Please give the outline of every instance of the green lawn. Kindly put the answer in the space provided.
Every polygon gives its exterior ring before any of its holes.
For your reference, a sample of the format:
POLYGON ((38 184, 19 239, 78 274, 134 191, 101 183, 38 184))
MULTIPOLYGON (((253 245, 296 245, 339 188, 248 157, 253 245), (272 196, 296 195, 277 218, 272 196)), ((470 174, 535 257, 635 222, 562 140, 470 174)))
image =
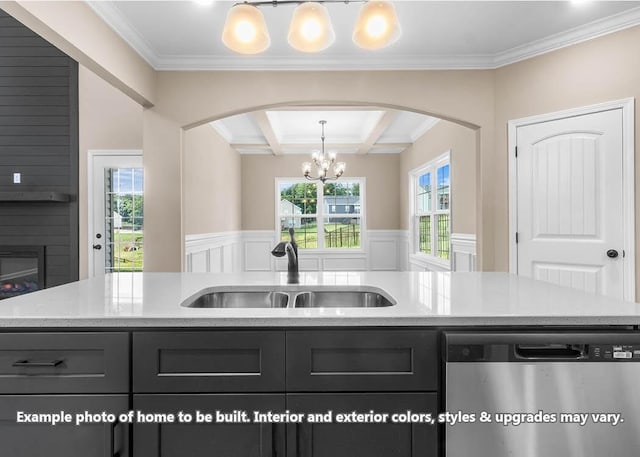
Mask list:
POLYGON ((114 271, 126 272, 143 270, 143 231, 138 231, 124 230, 116 229, 114 232, 114 256, 113 263, 114 271))
MULTIPOLYGON (((360 224, 332 224, 325 225, 325 239, 326 247, 331 248, 360 248, 360 224), (339 234, 341 230, 343 234, 341 238, 339 234), (338 245, 332 240, 338 240, 338 245)), ((299 228, 295 228, 295 238, 299 248, 304 249, 316 249, 318 246, 318 231, 317 224, 309 224, 299 228)), ((289 240, 288 228, 281 231, 281 240, 289 240)))

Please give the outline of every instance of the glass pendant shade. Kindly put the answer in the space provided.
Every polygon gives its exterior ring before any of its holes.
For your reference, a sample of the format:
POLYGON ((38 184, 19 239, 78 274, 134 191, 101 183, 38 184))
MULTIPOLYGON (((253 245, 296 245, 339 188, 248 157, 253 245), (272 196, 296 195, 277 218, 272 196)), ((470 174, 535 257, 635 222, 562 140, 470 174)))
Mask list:
POLYGON ((329 15, 328 11, 324 5, 316 2, 306 2, 295 8, 290 25, 288 36, 288 42, 294 49, 304 52, 319 52, 329 47, 335 40, 335 33, 329 15))
POLYGON ((247 4, 239 4, 232 7, 228 12, 222 35, 222 41, 228 48, 238 53, 247 54, 256 54, 265 51, 270 45, 270 39, 265 20, 261 11, 255 6, 247 4))
POLYGON ((401 28, 394 5, 390 2, 386 1, 369 1, 363 5, 356 23, 353 34, 353 41, 361 48, 372 50, 383 48, 393 43, 398 40, 401 34, 401 28))

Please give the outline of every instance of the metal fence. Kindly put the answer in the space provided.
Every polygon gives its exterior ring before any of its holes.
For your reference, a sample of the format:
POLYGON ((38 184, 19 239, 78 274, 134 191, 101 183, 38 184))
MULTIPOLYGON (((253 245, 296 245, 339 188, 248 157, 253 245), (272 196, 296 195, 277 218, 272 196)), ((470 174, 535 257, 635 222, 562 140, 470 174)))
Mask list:
POLYGON ((351 248, 360 246, 360 225, 348 225, 339 228, 333 231, 325 231, 325 245, 329 248, 351 248))

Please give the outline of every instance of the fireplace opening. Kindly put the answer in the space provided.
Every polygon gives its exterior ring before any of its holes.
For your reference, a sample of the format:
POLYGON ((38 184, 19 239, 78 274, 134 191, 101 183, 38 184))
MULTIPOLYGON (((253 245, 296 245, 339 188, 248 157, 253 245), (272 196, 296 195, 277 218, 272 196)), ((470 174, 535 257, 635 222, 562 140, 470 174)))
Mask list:
POLYGON ((44 246, 0 246, 0 300, 36 291, 45 288, 44 261, 45 250, 44 246))

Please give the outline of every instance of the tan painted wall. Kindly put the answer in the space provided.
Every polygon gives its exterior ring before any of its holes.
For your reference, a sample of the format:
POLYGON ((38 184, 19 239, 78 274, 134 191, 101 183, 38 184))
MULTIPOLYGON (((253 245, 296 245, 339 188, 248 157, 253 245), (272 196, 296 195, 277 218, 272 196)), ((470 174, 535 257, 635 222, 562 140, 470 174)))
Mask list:
POLYGON ((1 8, 54 45, 144 106, 152 106, 155 96, 156 71, 142 58, 83 1, 0 1, 1 8))
POLYGON ((88 276, 88 220, 87 181, 87 159, 89 150, 127 150, 142 149, 143 145, 142 130, 143 108, 137 103, 86 68, 80 65, 79 70, 79 223, 79 245, 80 249, 79 258, 80 262, 79 269, 81 279, 88 276))
POLYGON ((241 230, 241 158, 209 124, 205 125, 186 131, 184 136, 183 177, 183 206, 185 235, 233 231, 241 230))
MULTIPOLYGON (((495 235, 496 269, 508 270, 508 176, 507 121, 513 119, 636 96, 635 124, 636 158, 636 177, 640 168, 640 116, 638 110, 638 100, 640 92, 640 26, 603 37, 496 70, 496 152, 487 158, 492 164, 492 176, 495 211, 492 224, 495 235)), ((636 184, 636 220, 640 212, 640 186, 636 184)), ((636 271, 640 274, 640 256, 636 256, 636 271)), ((636 229, 636 245, 640 239, 636 229)), ((640 286, 640 275, 636 284, 640 286)))
POLYGON ((411 148, 402 153, 400 168, 401 229, 408 229, 408 173, 449 150, 451 151, 451 203, 452 233, 476 234, 476 136, 474 130, 446 121, 441 121, 420 138, 411 148))
MULTIPOLYGON (((480 148, 482 153, 493 150, 495 120, 493 115, 494 99, 493 71, 392 71, 358 72, 286 72, 162 72, 158 74, 157 98, 155 108, 145 111, 144 130, 145 165, 148 178, 145 187, 145 265, 148 271, 175 271, 181 268, 184 236, 180 222, 181 209, 179 197, 182 185, 181 181, 182 127, 194 126, 206 121, 265 106, 306 104, 319 105, 369 104, 407 108, 461 121, 480 127, 480 148)), ((493 240, 491 231, 478 224, 479 248, 482 258, 482 267, 489 270, 492 266, 493 240)), ((482 215, 491 221, 492 199, 490 182, 477 180, 478 203, 483 205, 482 215)), ((387 227, 373 218, 371 227, 387 227)), ((490 170, 488 162, 482 161, 482 171, 490 170)))
MULTIPOLYGON (((301 164, 309 158, 303 155, 267 156, 263 155, 242 155, 242 230, 275 230, 275 177, 301 177, 301 164)), ((400 158, 399 154, 371 154, 366 156, 342 154, 339 159, 346 162, 347 166, 345 177, 366 177, 366 222, 367 230, 388 230, 399 229, 400 207, 399 194, 400 158)))

